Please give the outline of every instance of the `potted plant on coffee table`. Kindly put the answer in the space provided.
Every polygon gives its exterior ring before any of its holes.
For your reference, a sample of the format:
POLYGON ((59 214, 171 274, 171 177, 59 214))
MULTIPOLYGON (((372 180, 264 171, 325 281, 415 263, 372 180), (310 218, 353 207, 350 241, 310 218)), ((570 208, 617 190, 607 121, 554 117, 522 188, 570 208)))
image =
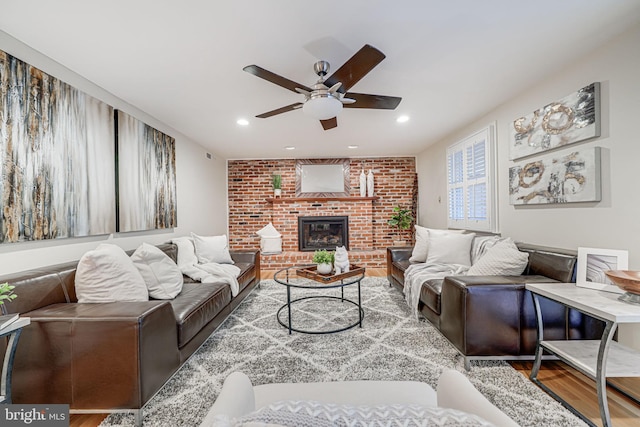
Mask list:
POLYGON ((317 264, 317 272, 320 274, 330 274, 333 268, 334 256, 333 252, 330 252, 326 250, 318 250, 314 252, 313 258, 313 262, 317 264))
POLYGON ((406 246, 408 241, 400 239, 403 231, 410 229, 411 225, 414 220, 411 210, 404 208, 400 205, 393 207, 393 213, 391 217, 388 221, 388 225, 397 229, 397 237, 392 244, 395 246, 406 246))
POLYGON ((282 180, 282 176, 278 174, 274 174, 273 176, 272 174, 272 184, 274 192, 274 197, 280 197, 282 192, 281 188, 282 180))

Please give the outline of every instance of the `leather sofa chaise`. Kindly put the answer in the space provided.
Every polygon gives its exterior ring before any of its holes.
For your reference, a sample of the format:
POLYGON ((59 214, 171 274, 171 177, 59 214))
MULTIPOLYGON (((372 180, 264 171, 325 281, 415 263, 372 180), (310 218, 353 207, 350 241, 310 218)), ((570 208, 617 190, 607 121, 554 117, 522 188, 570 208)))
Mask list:
MULTIPOLYGON (((258 251, 230 251, 232 258, 240 270, 238 296, 232 297, 229 285, 224 283, 198 283, 185 276, 182 291, 173 300, 152 300, 141 302, 77 303, 74 283, 77 261, 27 271, 0 277, 0 283, 10 282, 19 298, 1 307, 4 313, 18 313, 31 319, 31 324, 24 328, 17 347, 13 369, 12 388, 13 404, 69 404, 72 413, 135 411, 138 426, 142 420, 142 408, 216 329, 260 281, 260 255, 258 251)), ((177 246, 169 243, 157 246, 176 262, 177 246)))
MULTIPOLYGON (((464 358, 465 368, 470 369, 470 359, 534 359, 537 338, 536 320, 531 293, 524 288, 527 283, 575 282, 576 252, 519 243, 518 249, 529 254, 528 264, 521 276, 451 276, 440 279, 427 280, 422 284, 418 309, 421 315, 440 331, 464 358)), ((603 323, 556 302, 541 298, 541 309, 544 322, 544 339, 558 340, 571 339, 600 339, 603 329, 603 323)), ((413 247, 389 247, 387 251, 387 275, 389 283, 403 290, 404 274, 410 263, 413 247)))

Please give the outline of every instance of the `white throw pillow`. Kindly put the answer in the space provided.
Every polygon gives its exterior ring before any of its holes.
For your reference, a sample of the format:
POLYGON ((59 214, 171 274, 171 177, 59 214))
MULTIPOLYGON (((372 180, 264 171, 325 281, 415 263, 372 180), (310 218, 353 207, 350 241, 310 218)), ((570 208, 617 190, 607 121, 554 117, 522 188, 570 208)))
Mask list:
POLYGON ((229 252, 226 235, 214 236, 201 236, 191 233, 194 243, 196 255, 200 264, 212 263, 227 264, 234 264, 229 252))
POLYGON ((468 271, 467 275, 521 275, 528 263, 528 253, 519 251, 512 239, 508 238, 488 249, 468 271))
POLYGON ((178 248, 177 259, 177 264, 180 270, 198 263, 197 257, 195 253, 195 248, 193 238, 189 237, 181 237, 172 239, 172 243, 176 244, 178 248))
POLYGON ((433 235, 441 235, 453 233, 456 234, 460 234, 464 233, 464 230, 455 230, 431 229, 415 224, 415 239, 416 241, 409 262, 415 263, 426 262, 428 255, 430 232, 433 235))
POLYGON ((476 235, 473 241, 471 251, 471 265, 475 264, 480 257, 485 254, 488 249, 494 246, 501 241, 506 239, 496 235, 476 235))
POLYGON ((122 248, 115 245, 102 243, 95 249, 84 254, 80 260, 76 269, 75 286, 78 303, 101 303, 121 301, 148 301, 148 292, 143 278, 131 259, 122 248))
POLYGON ((275 237, 281 237, 281 235, 275 228, 270 221, 268 224, 261 229, 256 232, 257 235, 264 238, 275 237))
POLYGON ((445 234, 437 233, 433 233, 429 230, 429 249, 426 264, 456 264, 466 266, 471 266, 471 248, 472 242, 476 233, 461 234, 457 233, 449 233, 445 234))
POLYGON ((181 272, 176 263, 160 249, 155 246, 146 243, 142 243, 136 250, 131 257, 134 264, 144 279, 150 297, 157 299, 173 299, 181 292, 184 280, 181 272))

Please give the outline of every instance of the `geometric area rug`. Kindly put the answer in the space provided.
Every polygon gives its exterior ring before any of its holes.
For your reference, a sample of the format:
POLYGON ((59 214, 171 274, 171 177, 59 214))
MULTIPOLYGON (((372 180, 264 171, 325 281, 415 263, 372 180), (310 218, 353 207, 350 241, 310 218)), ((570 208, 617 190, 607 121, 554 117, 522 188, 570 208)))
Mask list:
MULTIPOLYGON (((269 383, 358 380, 414 380, 428 383, 435 389, 439 375, 444 369, 455 369, 465 374, 479 391, 521 426, 586 426, 583 422, 506 363, 501 361, 471 361, 471 371, 465 371, 463 360, 445 338, 427 322, 414 319, 400 291, 388 285, 386 278, 368 277, 362 280, 362 303, 365 313, 362 328, 356 327, 339 333, 327 335, 291 334, 276 321, 276 312, 286 299, 286 289, 272 280, 264 280, 158 393, 144 408, 143 426, 198 426, 219 393, 225 378, 234 371, 241 371, 248 375, 254 385, 269 383)), ((294 327, 304 328, 333 329, 357 319, 357 307, 335 300, 309 300, 296 306, 292 316, 294 327)), ((105 418, 101 426, 134 426, 134 419, 131 413, 114 413, 105 418)), ((345 287, 345 297, 356 300, 356 286, 345 287)), ((323 294, 339 296, 339 289, 325 289, 323 294)), ((292 289, 293 297, 298 298, 304 290, 292 289)))

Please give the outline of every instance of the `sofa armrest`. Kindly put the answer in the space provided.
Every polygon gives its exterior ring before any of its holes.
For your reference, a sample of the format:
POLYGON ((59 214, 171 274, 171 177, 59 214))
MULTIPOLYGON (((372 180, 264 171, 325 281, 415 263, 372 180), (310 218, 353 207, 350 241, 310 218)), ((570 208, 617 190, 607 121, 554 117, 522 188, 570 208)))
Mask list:
POLYGON ((402 288, 404 281, 404 271, 408 265, 412 252, 413 247, 387 247, 386 263, 387 265, 387 277, 390 284, 402 288), (399 263, 405 264, 402 267, 399 263))
POLYGON ((13 396, 16 403, 67 403, 74 409, 140 409, 179 367, 180 362, 177 344, 176 320, 170 303, 166 301, 148 301, 144 302, 124 302, 92 304, 68 303, 50 305, 23 315, 31 318, 31 324, 24 329, 18 345, 13 374, 13 396))
POLYGON ((413 247, 402 247, 387 247, 387 259, 392 262, 405 261, 410 259, 412 253, 413 247))
POLYGON ((235 250, 231 250, 230 254, 234 262, 243 263, 256 263, 260 256, 259 250, 241 250, 243 251, 235 250))
POLYGON ((497 355, 503 354, 514 355, 521 354, 521 314, 524 303, 526 283, 549 283, 555 281, 543 276, 450 276, 445 278, 442 284, 441 301, 440 330, 463 355, 470 356, 497 355))
POLYGON ((454 409, 476 415, 498 427, 516 427, 519 425, 501 411, 482 395, 464 375, 457 371, 453 370, 446 370, 441 375, 438 381, 437 390, 437 397, 438 407, 454 409))

